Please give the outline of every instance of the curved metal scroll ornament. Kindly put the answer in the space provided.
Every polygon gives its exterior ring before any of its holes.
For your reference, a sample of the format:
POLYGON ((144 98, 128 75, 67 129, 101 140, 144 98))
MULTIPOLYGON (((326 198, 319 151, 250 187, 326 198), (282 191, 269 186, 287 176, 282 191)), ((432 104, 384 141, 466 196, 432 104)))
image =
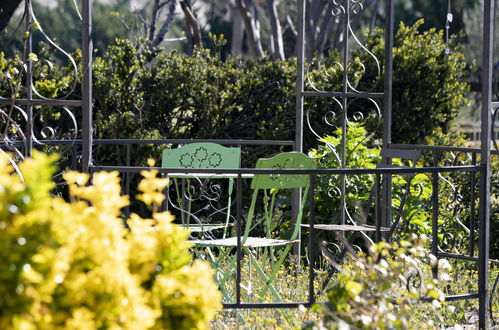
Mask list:
MULTIPOLYGON (((73 94, 77 85, 78 81, 78 68, 76 62, 73 57, 54 42, 44 31, 42 25, 36 18, 31 2, 29 2, 29 8, 30 16, 32 20, 31 27, 40 33, 43 37, 54 49, 62 54, 69 62, 71 66, 74 73, 73 79, 69 86, 71 86, 64 94, 57 97, 58 98, 47 97, 43 96, 36 88, 36 84, 32 79, 31 83, 31 87, 36 96, 42 99, 48 100, 49 99, 66 99, 73 94)), ((47 59, 43 60, 48 66, 51 70, 54 66, 53 63, 47 59)))
MULTIPOLYGON (((376 71, 374 75, 377 79, 381 78, 381 66, 380 62, 374 53, 369 50, 363 43, 357 34, 352 23, 362 15, 364 11, 364 0, 333 0, 333 6, 331 12, 332 16, 343 18, 346 23, 342 26, 337 27, 343 30, 344 39, 351 39, 355 42, 353 47, 358 47, 359 53, 363 53, 375 63, 376 67, 376 71)), ((365 90, 360 90, 356 85, 361 78, 367 73, 367 69, 364 63, 356 58, 349 61, 345 60, 343 64, 337 61, 332 61, 329 67, 325 67, 318 63, 317 68, 318 71, 328 77, 335 73, 347 71, 346 79, 346 83, 350 91, 356 93, 368 93, 373 91, 375 87, 374 85, 365 90)), ((307 66, 305 75, 307 84, 312 90, 320 92, 327 91, 321 87, 313 78, 307 66)))
POLYGON ((499 274, 497 274, 490 292, 489 301, 489 314, 494 326, 497 325, 496 319, 494 316, 494 310, 493 312, 494 303, 493 305, 494 296, 496 296, 496 294, 499 282, 499 274))
MULTIPOLYGON (((495 128, 495 124, 499 110, 499 107, 496 107, 493 111, 491 123, 491 130, 492 140, 494 147, 496 151, 499 151, 499 145, 497 141, 496 133, 495 128)), ((495 96, 495 100, 499 100, 499 62, 497 62, 494 67, 493 76, 493 81, 492 85, 493 89, 493 93, 495 96)))
POLYGON ((390 235, 396 232, 403 236, 410 235, 414 233, 419 234, 425 234, 426 228, 419 223, 415 221, 419 215, 428 219, 430 218, 428 210, 431 204, 431 199, 426 191, 425 186, 431 182, 431 178, 426 174, 418 174, 416 175, 408 175, 403 181, 399 183, 394 179, 392 184, 394 192, 392 199, 393 201, 392 205, 394 218, 391 226, 390 235))
MULTIPOLYGON (((466 224, 469 218, 469 212, 467 200, 467 196, 470 188, 467 180, 462 180, 462 174, 458 173, 451 173, 447 174, 439 173, 439 181, 442 182, 440 189, 443 192, 439 194, 443 200, 439 203, 441 208, 440 213, 448 216, 440 226, 441 232, 445 233, 439 246, 440 252, 449 252, 461 255, 467 255, 466 250, 469 246, 470 227, 466 224), (462 182, 467 182, 464 186, 462 182)), ((471 165, 472 159, 468 153, 460 152, 448 152, 447 157, 442 160, 443 166, 456 166, 471 165)), ((475 201, 469 201, 471 204, 475 201)))
POLYGON ((492 140, 494 147, 496 151, 499 151, 499 147, 498 144, 495 129, 495 124, 497 117, 497 115, 499 111, 499 107, 493 111, 493 114, 491 124, 491 130, 492 140))
MULTIPOLYGON (((360 52, 366 53, 367 57, 372 59, 376 66, 376 73, 373 75, 377 78, 381 78, 381 66, 379 61, 375 54, 368 49, 363 43, 355 31, 351 21, 363 15, 364 9, 363 0, 333 0, 333 6, 331 12, 334 17, 343 17, 346 21, 346 25, 337 27, 343 31, 344 38, 352 38, 355 43, 352 47, 357 46, 360 52)), ((318 72, 329 78, 335 74, 347 71, 346 80, 347 85, 351 92, 358 93, 367 93, 372 91, 376 86, 372 86, 366 90, 360 90, 356 87, 356 83, 367 73, 367 68, 363 62, 355 58, 354 60, 344 61, 348 63, 341 63, 337 61, 333 61, 326 67, 319 62, 316 64, 318 72)), ((307 66, 305 74, 307 85, 314 91, 323 92, 327 91, 318 84, 309 68, 307 66)))
MULTIPOLYGON (((178 211, 177 219, 181 219, 183 225, 193 225, 207 226, 231 223, 235 222, 235 217, 231 214, 230 209, 231 205, 227 205, 225 200, 221 197, 227 195, 223 190, 221 184, 216 183, 209 179, 191 178, 185 180, 184 184, 175 183, 170 185, 170 189, 167 190, 167 196, 168 206, 172 212, 178 211)), ((203 232, 203 237, 212 239, 216 238, 212 232, 208 230, 203 232)))
MULTIPOLYGON (((379 125, 381 121, 381 114, 380 107, 373 98, 349 98, 346 105, 341 99, 347 96, 335 96, 329 98, 329 104, 323 104, 323 101, 312 100, 306 111, 307 126, 312 134, 319 139, 332 134, 326 130, 342 126, 343 111, 347 111, 346 122, 365 122, 367 118, 376 120, 379 125), (351 110, 351 105, 356 102, 363 102, 363 104, 351 110), (374 109, 374 114, 370 114, 368 110, 359 109, 374 109)), ((347 93, 365 94, 373 91, 375 84, 364 90, 359 89, 358 83, 367 73, 367 69, 364 63, 356 55, 355 59, 343 59, 344 64, 329 58, 316 60, 305 68, 306 89, 316 92, 331 92, 334 85, 343 82, 347 93)), ((350 45, 345 41, 344 47, 358 48, 355 55, 364 53, 376 66, 376 72, 372 74, 377 79, 381 79, 381 65, 377 58, 362 42, 355 32, 352 22, 364 13, 364 0, 332 0, 331 14, 335 17, 342 18, 344 23, 337 27, 342 30, 345 40, 350 39, 355 42, 350 45)), ((341 94, 346 91, 336 91, 341 94)))
MULTIPOLYGON (((46 140, 61 140, 72 141, 63 146, 51 147, 50 151, 59 153, 62 157, 69 152, 73 152, 73 146, 78 134, 78 125, 75 114, 68 107, 57 105, 57 101, 67 99, 74 94, 78 81, 78 67, 73 57, 54 42, 44 31, 42 25, 36 18, 31 1, 27 0, 24 15, 29 23, 24 39, 25 45, 25 62, 14 59, 8 61, 8 65, 3 73, 8 78, 10 85, 10 95, 0 95, 0 99, 9 101, 9 105, 0 106, 0 135, 2 152, 11 156, 11 163, 20 162, 24 157, 24 151, 28 149, 29 138, 34 146, 44 146, 46 140), (33 33, 39 33, 49 46, 66 58, 73 72, 70 80, 66 81, 54 74, 56 65, 48 59, 44 59, 33 53, 28 54, 33 33), (33 99, 52 101, 50 106, 33 106, 33 122, 28 124, 28 113, 24 106, 19 105, 17 99, 27 97, 28 104, 33 99), (38 89, 47 81, 61 84, 57 90, 59 94, 49 95, 38 89), (26 86, 22 83, 24 79, 29 79, 26 86), (36 76, 32 73, 36 71, 43 73, 36 76), (32 65, 27 65, 28 61, 32 65)), ((70 76, 67 72, 64 76, 70 76)))

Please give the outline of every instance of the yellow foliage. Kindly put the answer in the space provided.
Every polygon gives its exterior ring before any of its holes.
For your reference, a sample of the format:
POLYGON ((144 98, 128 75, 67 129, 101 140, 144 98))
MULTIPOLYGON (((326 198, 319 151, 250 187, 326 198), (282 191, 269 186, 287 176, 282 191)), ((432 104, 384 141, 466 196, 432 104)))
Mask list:
MULTIPOLYGON (((71 172, 64 174, 69 190, 69 202, 51 195, 54 157, 35 152, 33 159, 26 160, 20 167, 22 178, 15 172, 5 157, 0 157, 0 286, 0 329, 206 329, 216 310, 220 309, 220 295, 213 281, 213 272, 207 264, 197 261, 193 263, 186 241, 189 233, 172 223, 173 217, 168 213, 153 213, 152 219, 144 219, 133 213, 129 220, 130 230, 125 229, 120 218, 121 208, 129 204, 128 196, 121 196, 118 173, 95 173, 92 178, 86 174, 71 172)), ((164 200, 157 196, 167 185, 167 181, 156 177, 156 172, 144 172, 146 184, 141 185, 143 201, 153 207, 164 200)))

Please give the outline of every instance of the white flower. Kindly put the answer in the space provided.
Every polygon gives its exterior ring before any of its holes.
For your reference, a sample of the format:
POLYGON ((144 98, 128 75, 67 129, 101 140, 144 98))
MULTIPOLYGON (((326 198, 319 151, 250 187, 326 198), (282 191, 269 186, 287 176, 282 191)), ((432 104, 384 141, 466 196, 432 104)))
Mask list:
POLYGON ((367 326, 368 325, 372 322, 372 318, 370 316, 366 315, 361 315, 361 320, 362 324, 367 326))
POLYGON ((451 270, 452 268, 449 262, 445 259, 441 259, 438 261, 438 265, 439 269, 446 270, 451 270))

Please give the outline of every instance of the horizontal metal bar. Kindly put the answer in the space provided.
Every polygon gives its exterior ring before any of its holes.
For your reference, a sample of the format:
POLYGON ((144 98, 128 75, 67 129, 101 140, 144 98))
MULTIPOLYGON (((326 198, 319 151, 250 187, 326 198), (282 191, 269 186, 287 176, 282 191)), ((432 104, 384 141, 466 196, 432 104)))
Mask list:
MULTIPOLYGON (((461 147, 443 146, 434 146, 422 145, 400 144, 389 144, 389 148, 406 149, 426 150, 439 151, 457 152, 476 153, 480 153, 482 149, 472 148, 461 147)), ((499 151, 492 150, 492 153, 499 154, 499 151)))
POLYGON ((386 148, 385 148, 380 150, 380 156, 386 158, 402 158, 402 159, 415 161, 419 159, 421 155, 421 150, 408 149, 386 148))
POLYGON ((384 93, 362 93, 346 92, 348 93, 341 92, 337 92, 315 91, 303 91, 302 94, 305 97, 344 97, 349 98, 370 99, 368 98, 376 99, 374 98, 380 99, 384 97, 384 93))
POLYGON ((477 257, 462 255, 450 253, 442 252, 438 252, 436 257, 440 257, 457 259, 461 260, 478 262, 479 259, 477 257))
MULTIPOLYGON (((284 140, 225 140, 219 139, 215 140, 207 139, 149 139, 97 139, 93 141, 95 145, 110 145, 115 144, 120 145, 163 144, 183 144, 201 142, 211 142, 226 145, 262 145, 285 146, 294 146, 294 141, 284 140)), ((390 144, 389 148, 404 149, 429 150, 436 151, 458 152, 475 153, 480 153, 481 149, 472 148, 445 146, 432 146, 422 145, 400 144, 390 144)), ((63 145, 74 144, 79 145, 83 142, 79 140, 39 140, 38 144, 35 140, 33 145, 63 145)), ((24 145, 24 141, 0 141, 0 146, 10 145, 13 146, 20 146, 24 145)), ((492 150, 492 154, 499 154, 499 151, 492 150)))
POLYGON ((491 103, 492 108, 498 108, 499 106, 499 102, 497 101, 495 101, 491 103))
MULTIPOLYGON (((142 139, 93 139, 94 145, 133 145, 154 144, 158 145, 167 144, 184 144, 200 142, 211 142, 226 145, 253 145, 290 146, 294 146, 294 141, 282 140, 217 140, 201 139, 197 140, 187 139, 150 139, 146 140, 142 139)), ((81 145, 83 140, 42 140, 32 142, 35 145, 67 145, 72 144, 81 145)), ((23 146, 25 142, 21 141, 0 141, 0 146, 23 146)))
POLYGON ((479 172, 483 170, 483 165, 474 165, 470 166, 431 167, 410 168, 410 167, 397 168, 351 169, 338 168, 334 169, 256 169, 252 168, 232 169, 199 169, 148 167, 122 166, 92 166, 92 171, 116 171, 130 173, 139 173, 145 170, 157 170, 162 173, 169 174, 177 173, 214 174, 258 174, 307 175, 336 175, 341 174, 350 175, 373 174, 403 174, 426 173, 439 173, 462 172, 479 172))
POLYGON ((314 304, 307 302, 301 302, 303 303, 296 302, 291 303, 239 303, 241 304, 233 303, 224 303, 223 306, 224 309, 253 309, 274 308, 298 308, 301 306, 309 308, 314 304))
MULTIPOLYGON (((233 303, 224 303, 223 306, 224 309, 257 309, 270 308, 298 308, 301 306, 306 307, 310 307, 314 304, 324 304, 324 302, 317 302, 313 303, 309 302, 292 302, 290 303, 239 303, 241 304, 233 303)), ((480 294, 476 293, 466 293, 468 294, 452 295, 446 296, 444 299, 449 302, 454 301, 478 299, 480 294)), ((421 299, 421 301, 430 302, 435 299, 426 297, 421 299)))
POLYGON ((210 142, 225 145, 263 145, 286 146, 293 146, 295 141, 281 140, 242 140, 206 139, 152 139, 146 140, 142 139, 102 139, 100 140, 94 140, 94 144, 184 144, 202 142, 210 142))
POLYGON ((8 106, 13 105, 24 106, 28 105, 35 106, 56 106, 77 107, 81 107, 83 101, 79 100, 75 100, 55 99, 35 99, 31 100, 23 99, 15 99, 15 100, 4 98, 0 98, 0 106, 8 106))
MULTIPOLYGON (((437 257, 441 257, 452 258, 461 260, 478 262, 479 261, 478 257, 474 257, 470 256, 455 254, 443 252, 438 252, 437 255, 437 257)), ((496 265, 499 265, 499 260, 493 259, 489 259, 489 262, 496 265)))
POLYGON ((478 299, 480 295, 478 294, 480 293, 468 293, 470 294, 454 295, 446 296, 445 299, 445 301, 456 301, 463 300, 478 299))
MULTIPOLYGON (((43 146, 48 145, 52 146, 63 145, 81 145, 83 141, 79 140, 34 140, 33 142, 33 146, 43 146)), ((25 145, 28 141, 0 141, 0 147, 9 146, 17 147, 21 147, 25 145)))
MULTIPOLYGON (((444 300, 447 301, 453 301, 466 300, 477 299, 479 298, 479 294, 477 293, 467 293, 469 294, 453 295, 445 296, 444 300)), ((425 302, 430 302, 434 300, 433 298, 425 297, 420 299, 425 302)))

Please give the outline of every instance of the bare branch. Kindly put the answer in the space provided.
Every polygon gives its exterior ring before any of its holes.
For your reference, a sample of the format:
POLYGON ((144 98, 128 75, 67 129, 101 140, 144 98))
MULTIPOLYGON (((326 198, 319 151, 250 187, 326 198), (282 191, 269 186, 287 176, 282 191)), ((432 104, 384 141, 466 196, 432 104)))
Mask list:
POLYGON ((248 40, 251 51, 254 57, 263 57, 263 49, 261 44, 260 33, 260 27, 259 25, 257 9, 252 0, 236 0, 236 4, 239 9, 245 25, 246 32, 248 36, 248 40))
POLYGON ((275 0, 266 0, 268 14, 272 31, 271 37, 272 51, 273 57, 276 59, 285 59, 284 50, 282 35, 282 28, 279 19, 277 10, 277 6, 275 0))
POLYGON ((201 34, 198 20, 194 14, 189 0, 183 0, 179 2, 186 18, 187 27, 189 31, 190 41, 192 50, 196 46, 201 45, 201 34))
POLYGON ((286 17, 286 21, 287 21, 289 28, 290 26, 291 31, 293 34, 293 35, 297 36, 298 34, 298 32, 290 16, 288 14, 286 17))
POLYGON ((153 41, 154 39, 158 17, 159 7, 159 0, 154 0, 151 17, 151 22, 149 28, 148 40, 153 41))
POLYGON ((170 3, 170 8, 169 6, 168 11, 166 19, 151 45, 153 47, 155 47, 159 45, 164 39, 166 34, 170 28, 172 24, 175 17, 175 11, 177 3, 177 0, 172 0, 170 3))

